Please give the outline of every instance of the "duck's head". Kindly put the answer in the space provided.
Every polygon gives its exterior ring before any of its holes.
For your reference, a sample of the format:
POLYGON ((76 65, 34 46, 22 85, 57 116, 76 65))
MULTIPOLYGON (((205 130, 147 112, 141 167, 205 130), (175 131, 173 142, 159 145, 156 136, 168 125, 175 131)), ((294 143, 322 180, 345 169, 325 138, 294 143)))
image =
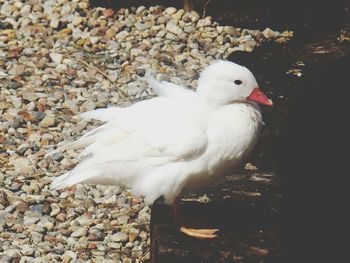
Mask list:
POLYGON ((212 105, 224 105, 236 102, 243 102, 252 101, 269 106, 273 105, 272 101, 266 97, 260 89, 254 76, 247 68, 232 62, 221 60, 219 60, 208 66, 202 71, 199 78, 197 91, 200 97, 212 105))

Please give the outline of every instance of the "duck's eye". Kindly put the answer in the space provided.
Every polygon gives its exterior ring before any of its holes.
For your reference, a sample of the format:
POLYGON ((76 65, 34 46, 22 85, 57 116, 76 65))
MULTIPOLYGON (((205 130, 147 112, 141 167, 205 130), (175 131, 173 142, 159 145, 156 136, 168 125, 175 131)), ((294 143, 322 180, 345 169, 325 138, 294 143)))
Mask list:
POLYGON ((238 85, 242 84, 242 81, 240 80, 235 80, 234 83, 238 85))

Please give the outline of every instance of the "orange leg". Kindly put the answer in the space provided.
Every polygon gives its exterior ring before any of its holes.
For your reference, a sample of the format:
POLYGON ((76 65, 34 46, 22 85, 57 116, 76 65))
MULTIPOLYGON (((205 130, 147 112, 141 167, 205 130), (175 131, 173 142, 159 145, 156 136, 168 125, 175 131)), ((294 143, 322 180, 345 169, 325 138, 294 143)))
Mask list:
MULTIPOLYGON (((184 226, 180 226, 179 228, 180 232, 188 236, 201 239, 212 239, 217 237, 217 236, 216 232, 220 229, 200 229, 188 228, 184 226)), ((175 222, 178 226, 177 222, 180 218, 179 207, 178 201, 176 198, 172 204, 172 212, 174 219, 175 222)))
POLYGON ((197 229, 182 227, 180 227, 180 231, 186 235, 197 238, 202 239, 212 239, 217 237, 217 236, 216 232, 220 230, 218 229, 197 229))

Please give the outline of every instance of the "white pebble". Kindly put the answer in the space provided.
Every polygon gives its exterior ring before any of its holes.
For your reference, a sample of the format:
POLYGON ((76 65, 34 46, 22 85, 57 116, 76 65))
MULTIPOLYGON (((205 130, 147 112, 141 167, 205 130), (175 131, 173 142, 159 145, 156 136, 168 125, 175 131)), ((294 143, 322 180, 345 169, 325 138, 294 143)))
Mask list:
POLYGON ((171 15, 175 13, 176 13, 177 9, 173 7, 169 7, 165 9, 165 13, 169 15, 171 15))
POLYGON ((128 240, 128 236, 127 234, 122 232, 118 232, 118 233, 112 235, 111 237, 112 241, 119 242, 124 242, 128 240))
POLYGON ((72 233, 71 236, 72 237, 76 237, 74 238, 78 237, 81 237, 86 235, 87 231, 87 229, 82 227, 83 228, 80 228, 72 233))
POLYGON ((50 57, 53 62, 57 64, 60 64, 62 62, 62 58, 63 58, 62 54, 56 53, 50 53, 50 57))

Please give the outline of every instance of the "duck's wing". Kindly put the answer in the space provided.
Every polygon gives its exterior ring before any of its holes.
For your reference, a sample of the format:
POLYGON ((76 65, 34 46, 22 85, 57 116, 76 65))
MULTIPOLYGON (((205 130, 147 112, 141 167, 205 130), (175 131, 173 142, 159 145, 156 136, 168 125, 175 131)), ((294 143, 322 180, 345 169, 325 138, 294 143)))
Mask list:
MULTIPOLYGON (((121 184, 133 188, 142 177, 152 178, 152 173, 159 168, 178 162, 189 162, 201 156, 207 147, 207 135, 193 114, 188 111, 190 107, 183 106, 179 108, 179 101, 167 98, 155 98, 147 101, 140 102, 128 108, 115 108, 114 117, 101 126, 85 135, 80 139, 64 148, 85 148, 81 154, 82 161, 71 171, 55 179, 50 186, 54 189, 60 189, 81 182, 108 184, 121 184)), ((85 115, 99 117, 100 112, 93 112, 85 115)), ((107 112, 112 114, 112 109, 107 112)))
POLYGON ((164 97, 188 98, 194 97, 196 94, 195 92, 189 89, 179 85, 174 84, 170 82, 164 81, 159 82, 154 79, 150 77, 147 80, 149 87, 154 91, 157 96, 164 97))

